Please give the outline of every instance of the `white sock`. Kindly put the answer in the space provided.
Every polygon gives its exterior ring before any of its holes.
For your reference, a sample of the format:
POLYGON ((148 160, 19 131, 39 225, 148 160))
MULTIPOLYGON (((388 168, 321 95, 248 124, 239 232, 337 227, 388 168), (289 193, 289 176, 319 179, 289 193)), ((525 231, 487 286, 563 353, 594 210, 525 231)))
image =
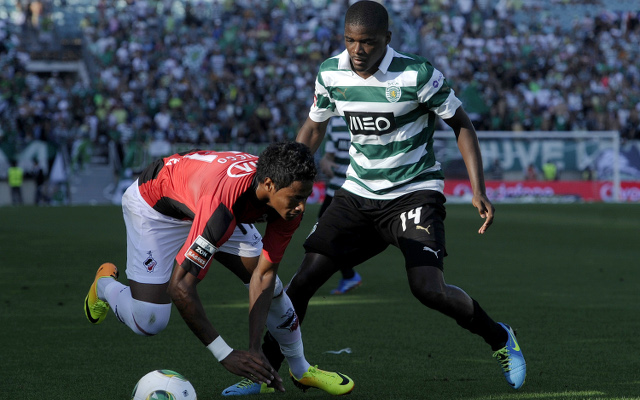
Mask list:
POLYGON ((99 278, 97 282, 97 294, 99 299, 103 301, 107 301, 104 295, 106 290, 106 287, 113 282, 117 282, 116 281, 113 277, 109 276, 106 276, 99 278))
POLYGON ((297 342, 292 344, 286 345, 280 345, 281 350, 285 355, 289 350, 291 353, 295 353, 299 352, 302 356, 285 356, 289 365, 289 369, 296 379, 301 379, 304 373, 307 372, 310 366, 304 355, 303 343, 301 339, 297 342))
POLYGON ((274 294, 267 318, 267 327, 269 331, 278 342, 281 350, 287 361, 293 375, 299 380, 310 366, 304 355, 304 349, 298 317, 294 310, 290 299, 284 290, 281 281, 277 278, 274 294))
POLYGON ((155 335, 164 329, 167 325, 170 317, 171 309, 171 304, 158 304, 140 301, 132 298, 130 287, 124 285, 112 278, 112 282, 105 286, 104 291, 105 299, 119 320, 130 328, 134 332, 139 335, 148 336, 155 335))

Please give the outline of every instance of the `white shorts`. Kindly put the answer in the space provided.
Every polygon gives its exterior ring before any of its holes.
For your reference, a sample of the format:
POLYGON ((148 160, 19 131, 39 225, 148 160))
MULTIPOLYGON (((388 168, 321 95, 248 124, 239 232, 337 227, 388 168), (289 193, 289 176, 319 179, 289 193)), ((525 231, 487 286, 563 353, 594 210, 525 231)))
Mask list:
MULTIPOLYGON (((177 253, 184 244, 192 225, 192 221, 185 221, 166 216, 156 211, 141 197, 136 180, 125 192, 122 198, 123 215, 126 227, 127 243, 127 251, 126 274, 128 279, 141 283, 154 284, 162 284, 169 281, 177 253)), ((218 251, 244 257, 256 257, 260 255, 262 250, 262 237, 254 226, 243 224, 246 234, 237 226, 228 241, 219 247, 218 251)))

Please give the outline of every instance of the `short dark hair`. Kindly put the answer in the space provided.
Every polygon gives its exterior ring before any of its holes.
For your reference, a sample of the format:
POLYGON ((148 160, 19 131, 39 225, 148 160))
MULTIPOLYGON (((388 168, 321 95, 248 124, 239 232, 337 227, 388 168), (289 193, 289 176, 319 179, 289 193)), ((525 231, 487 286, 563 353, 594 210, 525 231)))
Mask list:
POLYGON ((363 0, 355 3, 348 8, 345 17, 345 25, 366 26, 382 32, 387 32, 389 27, 389 16, 385 7, 376 1, 363 0))
POLYGON ((270 144, 260 155, 256 167, 256 178, 259 183, 264 182, 267 177, 273 181, 277 190, 288 187, 296 181, 314 181, 317 174, 317 171, 314 158, 308 146, 301 143, 287 141, 289 142, 279 142, 270 144))

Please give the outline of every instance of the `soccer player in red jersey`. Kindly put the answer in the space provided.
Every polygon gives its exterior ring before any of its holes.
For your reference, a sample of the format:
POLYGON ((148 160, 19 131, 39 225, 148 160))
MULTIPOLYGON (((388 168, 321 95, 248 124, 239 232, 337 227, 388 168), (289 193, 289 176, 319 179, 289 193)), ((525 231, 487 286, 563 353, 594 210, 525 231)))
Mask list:
MULTIPOLYGON (((118 269, 111 263, 101 264, 85 301, 85 314, 91 323, 101 323, 111 307, 117 318, 137 334, 149 336, 157 334, 168 325, 172 301, 190 329, 227 370, 261 385, 250 385, 260 393, 277 390, 284 391, 282 380, 261 352, 260 341, 265 324, 281 344, 281 349, 287 358, 292 375, 301 377, 313 368, 305 359, 298 319, 277 275, 278 265, 293 234, 300 223, 316 174, 314 159, 307 146, 293 142, 271 144, 259 157, 241 152, 192 151, 173 155, 156 161, 146 168, 125 193, 122 200, 127 236, 127 260, 126 271, 129 287, 117 281, 118 269), (207 274, 214 258, 241 279, 249 289, 249 321, 250 339, 248 351, 233 349, 225 343, 208 318, 198 294, 197 285, 207 274), (267 222, 264 238, 252 224, 257 222, 267 222)), ((335 373, 320 371, 327 374, 336 374, 335 380, 344 380, 335 373)), ((320 387, 331 392, 331 387, 320 387)))

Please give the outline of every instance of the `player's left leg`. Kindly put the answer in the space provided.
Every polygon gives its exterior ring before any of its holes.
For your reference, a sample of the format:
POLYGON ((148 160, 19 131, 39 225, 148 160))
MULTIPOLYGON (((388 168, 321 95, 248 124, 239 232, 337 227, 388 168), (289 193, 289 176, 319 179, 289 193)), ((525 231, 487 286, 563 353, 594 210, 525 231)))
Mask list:
MULTIPOLYGON (((310 299, 325 282, 342 267, 351 267, 359 264, 381 252, 389 245, 381 241, 369 216, 362 212, 363 209, 370 209, 369 200, 343 191, 338 191, 331 204, 315 226, 304 244, 306 254, 298 270, 290 282, 286 291, 298 316, 300 323, 304 320, 310 299)), ((280 353, 276 342, 270 335, 266 333, 262 348, 265 355, 276 370, 283 357, 280 353)), ((304 380, 298 380, 303 385, 308 385, 304 380)), ((349 382, 350 378, 342 381, 349 382)))
MULTIPOLYGON (((280 352, 287 361, 292 379, 297 386, 305 391, 311 387, 316 387, 330 394, 337 395, 347 394, 353 389, 354 385, 353 381, 345 375, 335 372, 325 371, 309 364, 304 354, 304 348, 299 321, 290 299, 284 290, 281 280, 277 278, 276 284, 266 323, 271 338, 277 345, 280 352)), ((265 384, 258 384, 244 379, 222 391, 222 396, 238 396, 256 394, 272 393, 276 391, 265 384)))
MULTIPOLYGON (((331 394, 346 394, 353 388, 353 381, 347 378, 345 382, 342 375, 332 372, 323 371, 311 366, 304 356, 304 348, 298 318, 291 302, 284 290, 281 280, 277 277, 272 300, 266 322, 268 330, 278 347, 280 352, 286 357, 291 375, 309 384, 304 388, 317 387, 331 394)), ((257 265, 261 247, 261 240, 254 241, 256 232, 254 227, 246 224, 241 231, 236 231, 215 256, 217 260, 241 279, 247 288, 253 271, 257 265), (253 244, 243 241, 243 237, 248 238, 253 244)), ((275 391, 271 388, 244 379, 238 383, 227 388, 221 393, 225 396, 235 396, 270 393, 275 391)))
POLYGON ((514 332, 508 325, 495 322, 482 308, 479 304, 460 288, 445 283, 442 271, 436 267, 422 266, 407 269, 407 273, 412 293, 423 304, 456 320, 460 326, 481 337, 490 345, 507 381, 512 388, 517 389, 523 385, 526 375, 526 364, 514 332))
POLYGON ((495 353, 494 357, 498 359, 508 382, 513 388, 518 388, 523 384, 526 371, 526 365, 512 331, 504 325, 496 322, 485 312, 479 304, 460 288, 445 282, 443 270, 444 266, 443 260, 446 255, 444 224, 446 213, 444 207, 444 197, 441 193, 433 191, 425 191, 405 195, 390 207, 389 215, 398 216, 390 219, 382 227, 389 240, 401 249, 405 258, 408 280, 412 293, 421 303, 454 319, 462 327, 482 337, 491 347, 495 353))
POLYGON ((440 312, 456 320, 459 325, 475 334, 479 335, 496 350, 504 346, 508 339, 506 332, 500 325, 491 319, 475 300, 459 287, 445 283, 443 272, 436 266, 415 266, 407 269, 407 275, 411 292, 421 303, 430 308, 440 312))

